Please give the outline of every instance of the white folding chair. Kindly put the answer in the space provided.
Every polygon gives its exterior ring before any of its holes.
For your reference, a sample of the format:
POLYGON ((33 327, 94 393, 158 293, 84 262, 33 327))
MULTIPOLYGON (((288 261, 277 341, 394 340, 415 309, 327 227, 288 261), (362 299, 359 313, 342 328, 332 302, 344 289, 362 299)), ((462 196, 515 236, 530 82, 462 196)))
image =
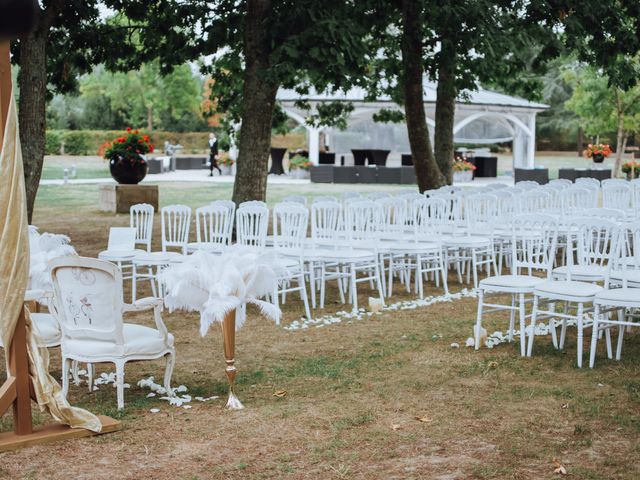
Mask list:
POLYGON ((263 202, 243 202, 236 212, 236 223, 237 243, 242 246, 260 249, 264 249, 266 245, 267 234, 269 218, 269 210, 263 202))
POLYGON ((224 205, 210 205, 196 208, 196 242, 191 242, 187 244, 187 252, 193 252, 198 250, 202 250, 214 253, 220 253, 230 245, 233 225, 233 211, 224 205))

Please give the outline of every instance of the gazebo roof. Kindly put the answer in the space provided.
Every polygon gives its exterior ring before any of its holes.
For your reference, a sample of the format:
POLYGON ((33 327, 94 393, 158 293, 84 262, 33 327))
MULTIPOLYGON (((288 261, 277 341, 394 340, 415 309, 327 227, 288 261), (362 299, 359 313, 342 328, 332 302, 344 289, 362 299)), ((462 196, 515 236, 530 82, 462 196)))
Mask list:
MULTIPOLYGON (((363 104, 395 103, 388 95, 382 95, 373 100, 367 100, 367 91, 357 86, 346 91, 326 92, 318 92, 312 89, 308 94, 302 95, 291 89, 279 89, 277 96, 278 101, 285 103, 291 103, 301 100, 321 103, 325 102, 342 101, 363 104)), ((459 98, 456 103, 460 106, 499 107, 510 109, 536 111, 542 111, 550 107, 541 103, 532 102, 521 98, 492 91, 481 87, 474 91, 465 91, 466 98, 459 98)), ((424 100, 426 104, 435 104, 437 83, 424 79, 423 84, 424 100)))

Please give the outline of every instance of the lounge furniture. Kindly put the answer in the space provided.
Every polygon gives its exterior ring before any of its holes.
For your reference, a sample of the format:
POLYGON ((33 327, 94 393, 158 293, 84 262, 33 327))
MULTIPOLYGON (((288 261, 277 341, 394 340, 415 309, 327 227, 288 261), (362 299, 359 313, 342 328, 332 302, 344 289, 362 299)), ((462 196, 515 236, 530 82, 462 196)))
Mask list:
POLYGON ((351 149, 352 152, 354 160, 354 166, 364 166, 366 163, 368 156, 368 150, 364 149, 351 149))
POLYGON ((319 152, 318 164, 323 165, 331 165, 335 164, 335 153, 329 152, 319 152))
POLYGON ((558 178, 572 180, 574 183, 577 178, 593 178, 599 180, 610 179, 612 173, 611 169, 600 169, 578 168, 560 168, 558 178))
POLYGON ((268 173, 269 174, 281 175, 285 173, 283 166, 283 159, 286 152, 286 148, 278 148, 272 147, 270 151, 271 157, 271 167, 268 173))
POLYGON ((334 171, 336 167, 332 165, 319 165, 317 166, 312 166, 310 169, 310 179, 312 183, 334 183, 334 171))
POLYGON ((368 157, 370 159, 370 163, 372 163, 378 166, 384 167, 386 164, 387 158, 391 150, 374 149, 370 149, 368 157))
POLYGON ((544 168, 525 169, 519 168, 514 168, 514 182, 527 181, 534 181, 541 185, 549 183, 549 173, 548 169, 544 168))
POLYGON ((175 157, 175 166, 176 170, 196 170, 200 169, 205 168, 208 158, 206 157, 175 157))
POLYGON ((402 167, 378 167, 377 170, 377 183, 384 184, 401 184, 402 167))
POLYGON ((474 172, 474 178, 477 177, 485 178, 486 177, 497 177, 497 157, 485 157, 478 156, 474 157, 476 169, 474 172))
POLYGON ((377 183, 378 169, 377 167, 361 166, 355 166, 358 176, 358 180, 357 178, 358 183, 377 183))
POLYGON ((401 165, 404 166, 413 166, 413 162, 411 154, 401 154, 401 165))
POLYGON ((334 179, 334 183, 357 183, 358 181, 357 167, 343 166, 345 167, 334 167, 333 174, 334 179))

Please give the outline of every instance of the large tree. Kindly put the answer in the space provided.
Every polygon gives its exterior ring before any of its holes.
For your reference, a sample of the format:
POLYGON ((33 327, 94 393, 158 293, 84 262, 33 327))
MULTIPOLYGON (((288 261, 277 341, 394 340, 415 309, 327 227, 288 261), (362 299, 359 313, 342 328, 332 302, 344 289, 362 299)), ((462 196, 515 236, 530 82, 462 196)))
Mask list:
POLYGON ((265 198, 268 158, 277 92, 280 87, 297 88, 301 91, 345 88, 361 80, 366 65, 365 40, 368 36, 367 19, 371 14, 362 10, 358 2, 301 0, 221 0, 206 2, 163 1, 151 4, 142 0, 110 0, 110 4, 124 12, 131 21, 147 24, 138 32, 140 49, 148 56, 158 56, 166 67, 192 59, 205 57, 204 71, 213 77, 211 89, 216 101, 211 104, 217 112, 224 113, 226 125, 240 125, 239 152, 233 198, 237 202, 265 198))
POLYGON ((97 54, 103 50, 100 46, 101 40, 97 26, 99 19, 98 0, 41 0, 41 10, 36 27, 32 32, 12 45, 13 61, 19 65, 18 84, 20 94, 18 110, 24 167, 28 214, 31 221, 35 199, 40 179, 44 157, 46 110, 46 103, 52 91, 67 91, 75 87, 78 73, 89 69, 97 54))

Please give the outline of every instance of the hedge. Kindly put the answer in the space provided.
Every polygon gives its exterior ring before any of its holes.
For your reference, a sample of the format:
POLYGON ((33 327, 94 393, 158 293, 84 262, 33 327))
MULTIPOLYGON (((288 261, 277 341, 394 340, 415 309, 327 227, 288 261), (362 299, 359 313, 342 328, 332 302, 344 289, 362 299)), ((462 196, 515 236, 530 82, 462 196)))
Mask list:
MULTIPOLYGON (((110 141, 119 136, 124 135, 126 131, 94 130, 47 130, 45 142, 45 153, 49 155, 61 154, 64 143, 64 154, 73 155, 97 155, 100 147, 106 142, 110 141)), ((182 133, 155 131, 150 136, 157 152, 162 152, 164 148, 164 142, 178 143, 184 147, 182 153, 204 153, 208 151, 208 132, 186 132, 182 133)))

